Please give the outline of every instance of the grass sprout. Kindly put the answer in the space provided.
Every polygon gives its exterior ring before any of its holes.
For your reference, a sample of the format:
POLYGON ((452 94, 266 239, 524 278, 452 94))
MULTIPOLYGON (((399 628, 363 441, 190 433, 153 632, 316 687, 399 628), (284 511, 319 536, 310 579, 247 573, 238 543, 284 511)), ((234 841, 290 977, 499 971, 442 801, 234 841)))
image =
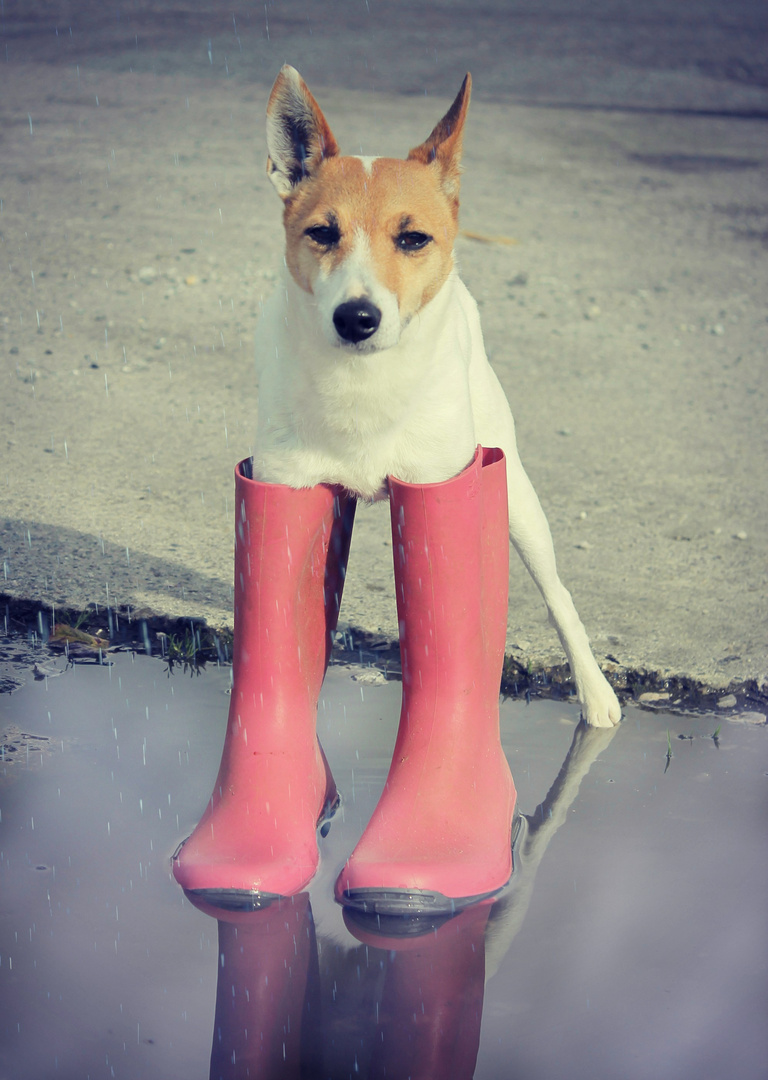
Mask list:
POLYGON ((666 773, 673 757, 670 731, 667 729, 667 745, 666 762, 664 772, 666 773))

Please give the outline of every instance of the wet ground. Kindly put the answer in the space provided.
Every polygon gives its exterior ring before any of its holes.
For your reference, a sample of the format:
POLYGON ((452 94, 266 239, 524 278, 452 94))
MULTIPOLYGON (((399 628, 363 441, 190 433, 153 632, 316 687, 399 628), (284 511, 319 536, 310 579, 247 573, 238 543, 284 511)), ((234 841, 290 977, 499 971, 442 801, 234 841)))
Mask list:
POLYGON ((169 855, 197 821, 216 774, 227 711, 228 668, 169 674, 161 660, 122 653, 105 665, 49 663, 15 693, 0 696, 4 749, 0 775, 0 993, 0 1076, 23 1080, 102 1078, 292 1077, 475 1077, 479 1080, 582 1078, 757 1080, 765 1075, 768 1045, 764 1013, 768 872, 763 854, 768 758, 767 730, 739 717, 669 715, 631 707, 618 730, 587 733, 576 727, 577 707, 555 702, 509 700, 502 704, 502 739, 515 776, 523 819, 512 882, 498 903, 403 937, 407 924, 373 927, 352 922, 331 899, 334 878, 360 833, 382 787, 398 717, 401 686, 369 669, 337 666, 328 672, 319 715, 319 731, 345 802, 322 846, 322 868, 306 893, 278 908, 215 918, 189 904, 169 874, 169 855))

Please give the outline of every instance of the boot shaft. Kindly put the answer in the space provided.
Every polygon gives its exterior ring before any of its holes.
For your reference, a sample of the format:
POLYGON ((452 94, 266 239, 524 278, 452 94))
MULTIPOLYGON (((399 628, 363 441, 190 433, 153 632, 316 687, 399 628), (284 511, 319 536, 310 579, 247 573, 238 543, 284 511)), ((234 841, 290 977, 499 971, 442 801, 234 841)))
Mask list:
POLYGON ((320 485, 306 490, 252 480, 250 458, 238 464, 235 474, 235 541, 233 678, 236 686, 244 680, 257 685, 261 694, 290 685, 292 696, 297 685, 305 686, 315 701, 329 660, 339 611, 355 509, 355 499, 338 486, 320 485))
POLYGON ((501 450, 478 448, 471 464, 458 476, 441 484, 415 485, 390 478, 390 502, 404 697, 412 690, 422 698, 426 690, 442 703, 472 699, 474 711, 479 695, 490 710, 497 709, 506 638, 509 556, 505 461, 501 450))

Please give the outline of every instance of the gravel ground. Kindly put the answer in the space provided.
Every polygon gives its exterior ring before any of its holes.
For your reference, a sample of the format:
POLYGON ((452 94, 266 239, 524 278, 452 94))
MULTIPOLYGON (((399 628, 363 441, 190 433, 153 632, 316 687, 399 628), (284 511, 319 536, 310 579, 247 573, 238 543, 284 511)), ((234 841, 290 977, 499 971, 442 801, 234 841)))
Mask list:
MULTIPOLYGON (((750 2, 681 4, 647 3, 632 23, 619 2, 484 5, 282 2, 258 11, 215 3, 49 4, 4 2, 0 30, 0 590, 12 619, 37 605, 205 620, 212 627, 231 626, 233 464, 250 451, 257 413, 252 331, 281 261, 280 205, 265 177, 263 123, 268 86, 286 59, 308 78, 345 150, 399 155, 426 136, 470 68, 476 86, 466 140, 462 227, 457 253, 463 276, 480 305, 489 353, 512 402, 523 457, 550 519, 561 569, 603 665, 619 686, 688 686, 763 702, 768 685, 766 398, 768 194, 766 187, 768 96, 764 9, 750 2)), ((384 644, 397 639, 387 507, 359 509, 341 622, 384 644)), ((556 673, 564 661, 536 592, 515 557, 511 564, 508 651, 520 667, 556 673)))

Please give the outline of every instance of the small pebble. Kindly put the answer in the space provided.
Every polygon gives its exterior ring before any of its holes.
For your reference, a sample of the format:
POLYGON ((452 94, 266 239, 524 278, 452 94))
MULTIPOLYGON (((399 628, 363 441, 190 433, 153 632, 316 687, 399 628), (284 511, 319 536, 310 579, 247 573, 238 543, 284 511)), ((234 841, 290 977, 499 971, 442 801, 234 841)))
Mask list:
POLYGON ((734 708, 737 704, 737 699, 735 695, 729 694, 719 699, 716 706, 720 709, 725 709, 734 708))
POLYGON ((387 682, 386 677, 383 672, 378 669, 372 668, 368 668, 361 671, 353 673, 351 677, 352 679, 365 685, 381 685, 387 682))
POLYGON ((742 530, 734 534, 734 538, 738 540, 743 541, 747 539, 749 534, 742 530))
POLYGON ((669 693, 661 692, 644 692, 638 699, 639 702, 644 703, 653 703, 669 701, 671 696, 669 693))
POLYGON ((735 713, 727 718, 731 722, 754 725, 762 725, 766 724, 766 716, 758 712, 748 711, 747 712, 735 713))
POLYGON ((46 678, 52 678, 63 674, 63 669, 58 668, 51 664, 43 664, 35 663, 33 667, 33 675, 36 681, 42 680, 46 678))
POLYGON ((152 266, 145 266, 138 271, 138 280, 144 284, 152 284, 156 280, 157 272, 152 266))

